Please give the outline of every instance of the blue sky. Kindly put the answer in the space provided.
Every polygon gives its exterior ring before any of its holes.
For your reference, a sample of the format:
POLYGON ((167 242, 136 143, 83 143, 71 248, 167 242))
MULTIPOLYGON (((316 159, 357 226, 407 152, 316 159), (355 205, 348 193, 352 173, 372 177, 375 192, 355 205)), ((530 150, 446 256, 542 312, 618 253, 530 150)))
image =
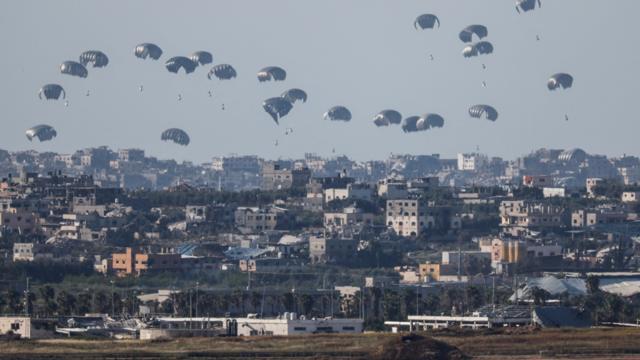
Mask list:
POLYGON ((636 145, 640 127, 636 122, 640 51, 632 27, 640 10, 640 0, 544 0, 542 9, 518 16, 512 0, 400 0, 241 0, 179 1, 7 0, 0 2, 0 42, 4 51, 0 59, 0 149, 70 152, 78 148, 105 145, 115 148, 140 147, 156 157, 203 162, 218 154, 257 154, 266 158, 299 157, 308 151, 329 156, 334 151, 360 160, 385 158, 391 153, 440 154, 448 156, 478 148, 483 152, 511 159, 539 147, 567 148, 579 146, 590 152, 612 155, 640 154, 636 145), (167 73, 163 62, 171 56, 186 55, 197 50, 212 51, 215 63, 231 63, 238 71, 238 79, 226 82, 206 80, 208 65, 189 75, 167 73), (428 112, 440 113, 445 119, 445 128, 405 135, 398 127, 376 128, 371 120, 380 109, 398 109, 405 117, 428 112), (260 106, 263 100, 296 86, 309 92, 309 102, 295 106, 278 128, 260 106), (458 33, 467 24, 486 24, 495 54, 477 59, 464 59, 458 33), (58 67, 63 60, 76 60, 80 52, 91 49, 103 50, 111 59, 108 68, 89 70, 89 78, 81 79, 59 74, 58 67), (23 134, 28 127, 43 123, 53 125, 60 135, 52 142, 30 143, 23 134), (143 61, 133 57, 133 47, 142 42, 154 42, 165 50, 161 61, 143 61), (59 83, 66 88, 69 103, 38 100, 37 91, 45 83, 59 83), (569 72, 575 76, 574 88, 563 92, 548 92, 545 80, 556 72, 569 72), (268 64, 282 66, 289 72, 286 82, 258 83, 255 73, 268 64), (501 114, 496 123, 469 118, 467 107, 480 103, 492 104, 501 114), (193 141, 187 148, 160 141, 160 132, 169 127, 184 128, 193 141), (333 105, 346 105, 354 115, 350 124, 322 121, 322 114, 333 105), (438 15, 443 26, 436 31, 415 31, 412 20, 424 12, 438 15), (289 126, 294 134, 284 135, 289 126))

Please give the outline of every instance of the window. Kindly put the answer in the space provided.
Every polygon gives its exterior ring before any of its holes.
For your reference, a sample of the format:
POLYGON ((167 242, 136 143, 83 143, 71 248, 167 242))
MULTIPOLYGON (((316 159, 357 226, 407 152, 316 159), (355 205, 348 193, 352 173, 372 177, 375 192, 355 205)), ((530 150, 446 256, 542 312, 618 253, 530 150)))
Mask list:
POLYGON ((351 326, 344 326, 343 325, 342 330, 347 331, 355 331, 355 327, 351 326))
POLYGON ((306 327, 294 327, 294 331, 306 331, 306 327))

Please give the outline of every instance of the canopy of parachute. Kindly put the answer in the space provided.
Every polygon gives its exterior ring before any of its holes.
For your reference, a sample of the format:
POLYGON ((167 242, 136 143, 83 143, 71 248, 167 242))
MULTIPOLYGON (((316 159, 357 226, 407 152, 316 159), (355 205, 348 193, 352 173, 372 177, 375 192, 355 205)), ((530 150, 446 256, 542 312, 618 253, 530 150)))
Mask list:
POLYGON ((437 24, 438 29, 440 27, 440 23, 439 19, 436 15, 430 14, 423 14, 419 16, 418 16, 414 22, 414 27, 417 29, 423 29, 421 30, 430 29, 434 29, 437 24))
POLYGON ((166 61, 165 65, 168 71, 174 73, 178 73, 181 68, 185 71, 186 74, 192 73, 196 68, 198 66, 197 63, 186 57, 182 56, 176 56, 178 57, 173 57, 166 61))
POLYGON ((288 114, 292 110, 293 106, 291 102, 286 99, 282 97, 276 97, 267 99, 263 102, 263 106, 264 110, 268 113, 277 124, 279 124, 279 120, 288 114))
POLYGON ((478 119, 484 118, 491 121, 496 121, 498 117, 498 113, 496 109, 491 106, 487 105, 474 105, 469 108, 469 115, 474 118, 480 118, 478 119))
POLYGON ((570 74, 564 73, 558 73, 551 76, 547 83, 548 89, 552 91, 560 88, 565 89, 571 88, 573 84, 574 79, 570 74))
POLYGON ((100 51, 94 50, 90 50, 82 53, 79 57, 79 62, 86 67, 88 64, 92 64, 92 67, 99 68, 107 66, 109 62, 107 55, 100 51))
POLYGON ((195 52, 190 55, 190 59, 198 65, 205 65, 210 64, 213 62, 213 58, 212 54, 206 51, 198 51, 196 52, 195 52))
POLYGON ((480 25, 470 25, 465 28, 460 32, 459 36, 460 40, 465 43, 469 43, 473 41, 474 34, 478 39, 482 39, 488 36, 488 30, 486 26, 480 25))
POLYGON ((493 45, 487 41, 480 41, 480 42, 468 45, 464 48, 462 53, 464 57, 468 58, 472 57, 476 57, 480 55, 484 55, 493 53, 494 49, 493 45))
POLYGON ((228 80, 237 77, 237 73, 235 69, 231 65, 227 64, 220 64, 214 66, 209 72, 207 76, 209 80, 210 79, 215 76, 217 78, 221 80, 228 80))
POLYGON ((281 97, 293 104, 297 102, 297 101, 301 101, 306 103, 307 99, 307 94, 304 90, 296 88, 292 88, 282 93, 281 97))
POLYGON ((60 70, 62 74, 66 74, 79 77, 85 78, 88 76, 88 72, 84 65, 80 63, 73 61, 64 61, 60 66, 60 70))
POLYGON ((376 126, 380 127, 384 126, 388 126, 392 124, 396 125, 402 123, 402 117, 401 113, 395 110, 383 110, 374 117, 373 121, 376 126))
POLYGON ((35 138, 42 142, 44 141, 48 141, 52 139, 58 135, 54 128, 48 125, 38 125, 33 127, 26 130, 26 136, 29 141, 31 141, 35 138))
POLYGON ((438 114, 429 113, 421 116, 417 124, 419 128, 427 129, 436 128, 442 128, 445 122, 444 118, 438 114))
POLYGON ((61 95, 64 100, 66 97, 66 93, 62 86, 57 84, 46 84, 39 90, 38 95, 40 99, 44 99, 51 100, 58 100, 61 95))
POLYGON ((285 69, 275 66, 270 66, 262 69, 257 73, 258 81, 262 82, 274 80, 272 81, 284 81, 287 75, 285 69))
POLYGON ((518 13, 531 11, 536 9, 536 5, 539 9, 542 5, 540 0, 517 0, 516 3, 516 9, 518 13))
POLYGON ((352 115, 350 111, 346 107, 342 106, 334 106, 326 112, 323 116, 324 120, 339 121, 349 121, 352 119, 352 115))
POLYGON ((402 128, 404 132, 414 132, 425 131, 435 127, 439 128, 444 126, 444 119, 440 115, 436 114, 425 114, 421 116, 412 116, 407 118, 403 121, 402 128))
POLYGON ((154 60, 158 60, 162 55, 163 51, 160 47, 154 44, 150 43, 143 43, 136 46, 134 50, 135 56, 142 59, 146 59, 149 57, 154 60))
POLYGON ((189 145, 190 141, 189 135, 183 130, 175 128, 171 128, 164 131, 161 135, 161 140, 166 141, 171 141, 175 143, 180 145, 185 146, 189 145))

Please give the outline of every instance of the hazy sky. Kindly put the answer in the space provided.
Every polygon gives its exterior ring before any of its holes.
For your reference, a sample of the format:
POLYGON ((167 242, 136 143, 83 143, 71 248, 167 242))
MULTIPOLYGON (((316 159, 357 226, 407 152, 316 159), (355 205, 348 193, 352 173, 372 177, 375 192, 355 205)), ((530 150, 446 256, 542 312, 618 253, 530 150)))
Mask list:
POLYGON ((0 4, 0 122, 0 149, 70 152, 83 147, 107 145, 113 148, 141 147, 154 156, 203 162, 218 154, 257 154, 266 158, 299 157, 308 151, 323 155, 344 154, 357 159, 383 159, 391 153, 440 154, 447 156, 479 147, 482 152, 512 158, 540 147, 566 148, 581 147, 592 153, 640 155, 638 113, 640 49, 634 24, 640 11, 639 0, 544 0, 542 9, 520 15, 514 9, 515 0, 301 0, 111 1, 3 0, 0 4), (196 50, 212 51, 215 63, 231 63, 239 73, 235 81, 211 81, 206 78, 209 65, 189 75, 168 73, 163 62, 172 56, 187 55, 196 50), (398 109, 405 117, 433 111, 444 116, 445 128, 405 135, 399 127, 376 128, 371 120, 380 109, 398 109), (304 88, 310 96, 307 104, 298 104, 278 127, 262 109, 262 101, 292 87, 304 88), (463 44, 457 37, 461 28, 474 23, 487 25, 495 54, 470 60, 462 57, 463 44), (99 49, 110 57, 108 68, 90 69, 86 80, 59 74, 59 63, 76 59, 83 50, 99 49), (59 136, 51 142, 29 143, 23 133, 28 127, 43 123, 56 127, 59 136), (40 101, 36 91, 45 83, 59 83, 67 90, 68 107, 61 101, 40 101), (570 72, 576 79, 570 91, 550 92, 545 88, 547 77, 556 72, 570 72), (289 73, 286 82, 258 83, 255 72, 267 65, 283 66, 289 73), (156 43, 165 51, 160 61, 142 61, 133 55, 134 46, 143 42, 156 43), (160 133, 168 127, 184 128, 191 136, 191 146, 184 147, 160 141, 160 133), (494 105, 501 114, 497 122, 468 118, 468 106, 482 103, 494 105), (322 115, 329 107, 340 104, 350 108, 354 117, 350 124, 322 121, 322 115), (412 21, 422 13, 437 13, 443 25, 436 31, 415 31, 412 21), (295 129, 292 135, 284 135, 287 127, 295 129))

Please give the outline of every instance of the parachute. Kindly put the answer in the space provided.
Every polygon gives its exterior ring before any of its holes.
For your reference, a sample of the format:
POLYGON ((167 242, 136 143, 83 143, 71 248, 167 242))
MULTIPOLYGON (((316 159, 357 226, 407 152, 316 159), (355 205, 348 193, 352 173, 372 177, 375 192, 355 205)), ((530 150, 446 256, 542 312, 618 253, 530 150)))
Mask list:
POLYGON ((213 62, 213 57, 211 53, 204 51, 198 51, 196 52, 195 52, 190 55, 190 59, 198 65, 205 65, 209 64, 213 62))
POLYGON ((143 43, 136 46, 134 50, 135 56, 142 59, 149 57, 154 60, 158 60, 162 55, 163 51, 160 47, 154 44, 150 43, 143 43))
POLYGON ((282 93, 281 97, 293 104, 298 101, 306 102, 307 100, 307 93, 303 90, 296 88, 292 88, 282 93))
POLYGON ((190 141, 189 135, 183 130, 175 128, 171 128, 164 131, 161 135, 161 141, 172 141, 177 144, 185 146, 189 145, 190 141))
POLYGON ((43 99, 43 94, 45 99, 50 100, 58 100, 62 95, 62 99, 66 99, 66 93, 62 86, 55 84, 46 84, 39 90, 38 95, 40 99, 43 99))
POLYGON ((402 116, 400 112, 393 110, 383 110, 374 117, 373 121, 375 125, 379 127, 384 126, 388 126, 392 124, 400 124, 402 121, 402 116))
POLYGON ((32 141, 35 137, 41 142, 50 140, 57 136, 57 133, 54 128, 48 125, 38 125, 33 127, 26 130, 26 136, 29 141, 32 141))
POLYGON ((498 113, 496 109, 491 106, 487 105, 474 105, 469 108, 469 115, 474 118, 485 118, 491 121, 496 121, 498 117, 498 113))
POLYGON ((421 116, 412 116, 407 118, 403 121, 402 128, 404 132, 414 132, 425 131, 436 127, 440 128, 444 126, 444 120, 441 116, 437 114, 433 114, 429 113, 421 116))
POLYGON ((516 3, 516 9, 518 13, 532 11, 530 10, 535 10, 536 6, 536 4, 539 9, 542 5, 540 0, 517 0, 516 3))
POLYGON ((405 132, 415 132, 419 131, 418 126, 418 122, 421 118, 418 116, 412 116, 405 119, 404 120, 402 126, 402 130, 405 132))
POLYGON ((221 80, 228 80, 236 77, 237 75, 236 71, 231 65, 227 64, 220 64, 214 66, 209 72, 207 76, 209 80, 214 76, 221 80))
POLYGON ((464 57, 476 57, 480 55, 484 55, 493 53, 494 49, 493 45, 487 41, 481 41, 474 44, 469 45, 464 48, 462 53, 464 57))
POLYGON ((79 77, 85 78, 88 76, 88 72, 86 68, 81 64, 77 62, 71 61, 64 61, 60 66, 60 70, 62 74, 66 74, 79 77))
POLYGON ((477 35, 476 36, 479 40, 488 36, 488 30, 486 26, 480 25, 470 25, 462 30, 459 35, 460 40, 465 43, 469 43, 473 41, 473 35, 477 35))
POLYGON ((440 23, 439 19, 436 15, 430 14, 423 14, 419 16, 418 16, 414 22, 414 27, 419 30, 432 29, 434 29, 436 25, 440 28, 440 23))
POLYGON ((328 110, 323 116, 324 120, 339 121, 349 121, 353 118, 351 113, 346 107, 342 106, 335 106, 328 110))
POLYGON ((428 113, 430 114, 425 114, 421 116, 417 124, 417 128, 426 130, 433 128, 442 128, 444 125, 444 118, 438 114, 428 113))
POLYGON ((94 50, 89 50, 91 51, 86 51, 82 53, 79 57, 79 62, 86 67, 90 62, 94 68, 99 68, 107 66, 109 62, 107 55, 100 51, 94 50))
POLYGON ((276 81, 284 81, 286 78, 286 71, 279 67, 275 66, 272 66, 261 69, 258 73, 257 76, 260 82, 271 81, 271 80, 276 81))
POLYGON ((186 74, 192 73, 196 68, 199 65, 187 57, 179 56, 170 58, 170 59, 166 61, 165 65, 168 71, 174 73, 178 73, 181 68, 185 71, 186 74))
POLYGON ((263 103, 263 107, 266 112, 270 115, 277 124, 279 124, 279 119, 285 116, 292 110, 293 106, 291 102, 286 99, 282 97, 276 97, 267 99, 263 103))
POLYGON ((551 76, 547 83, 548 89, 552 91, 558 89, 558 88, 567 89, 572 87, 574 79, 570 74, 564 73, 558 73, 551 76))

